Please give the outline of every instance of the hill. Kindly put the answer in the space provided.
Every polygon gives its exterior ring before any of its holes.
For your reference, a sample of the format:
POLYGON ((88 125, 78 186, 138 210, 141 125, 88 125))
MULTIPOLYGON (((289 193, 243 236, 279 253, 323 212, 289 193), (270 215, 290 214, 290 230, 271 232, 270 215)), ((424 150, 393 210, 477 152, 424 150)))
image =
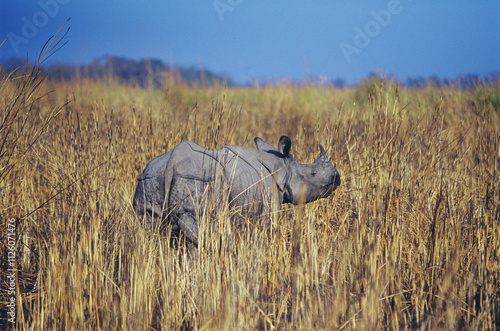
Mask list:
MULTIPOLYGON (((209 70, 178 66, 165 64, 162 60, 151 58, 145 58, 140 60, 136 60, 112 55, 106 55, 93 60, 88 64, 67 64, 61 63, 51 64, 44 66, 43 70, 47 75, 49 80, 64 81, 72 81, 84 78, 88 78, 96 80, 109 79, 118 79, 120 83, 136 85, 145 88, 156 88, 160 86, 161 82, 173 80, 178 83, 182 82, 190 86, 220 85, 225 84, 232 86, 236 85, 227 76, 216 74, 209 70)), ((32 64, 21 58, 11 58, 0 65, 9 72, 17 68, 21 69, 21 72, 28 67, 32 67, 32 64)))

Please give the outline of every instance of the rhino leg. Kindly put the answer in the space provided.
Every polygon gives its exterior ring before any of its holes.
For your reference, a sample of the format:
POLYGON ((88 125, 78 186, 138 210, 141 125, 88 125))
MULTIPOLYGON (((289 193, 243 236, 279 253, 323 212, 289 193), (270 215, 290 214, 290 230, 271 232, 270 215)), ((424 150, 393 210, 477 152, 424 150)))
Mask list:
POLYGON ((188 239, 196 246, 198 245, 198 223, 193 213, 185 212, 177 215, 177 222, 182 232, 186 237, 188 239))
POLYGON ((198 223, 196 211, 199 207, 199 195, 197 192, 197 181, 192 179, 187 179, 177 177, 174 181, 170 189, 169 200, 170 198, 169 205, 173 207, 171 214, 173 220, 172 224, 176 224, 187 239, 197 246, 198 230, 198 223))

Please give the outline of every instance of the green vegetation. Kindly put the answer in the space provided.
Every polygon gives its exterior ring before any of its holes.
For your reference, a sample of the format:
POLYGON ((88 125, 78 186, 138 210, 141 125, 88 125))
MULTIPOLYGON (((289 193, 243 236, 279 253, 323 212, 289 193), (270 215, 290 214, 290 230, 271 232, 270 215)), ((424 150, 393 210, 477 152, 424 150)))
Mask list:
POLYGON ((491 330, 500 328, 500 125, 498 86, 480 86, 470 91, 430 88, 413 90, 374 79, 356 89, 278 86, 255 88, 192 88, 166 81, 159 90, 145 90, 108 81, 100 82, 85 80, 68 83, 43 82, 36 70, 18 78, 3 77, 0 82, 0 165, 1 263, 0 323, 13 327, 5 320, 9 295, 4 286, 7 275, 7 221, 16 218, 17 329, 201 329, 205 330, 292 329, 454 329, 491 330), (149 159, 188 139, 206 148, 218 148, 228 143, 252 147, 255 135, 275 144, 283 133, 293 139, 292 153, 300 162, 311 162, 317 155, 320 142, 341 174, 342 183, 333 196, 304 206, 285 206, 282 212, 271 217, 267 225, 250 223, 243 231, 232 227, 226 212, 210 222, 225 231, 204 233, 205 243, 196 253, 171 238, 169 233, 146 232, 130 206, 137 178, 149 159), (238 240, 232 240, 234 231, 240 231, 238 240))

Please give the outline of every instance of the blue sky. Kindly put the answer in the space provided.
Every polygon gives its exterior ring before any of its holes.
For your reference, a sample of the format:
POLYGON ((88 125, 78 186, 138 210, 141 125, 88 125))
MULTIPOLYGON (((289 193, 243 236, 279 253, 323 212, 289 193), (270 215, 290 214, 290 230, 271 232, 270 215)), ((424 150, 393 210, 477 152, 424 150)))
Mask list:
POLYGON ((132 58, 155 57, 172 64, 209 69, 217 73, 224 73, 239 83, 255 80, 302 80, 310 76, 321 76, 328 80, 342 78, 353 84, 373 71, 394 74, 403 80, 409 77, 436 75, 440 77, 454 78, 460 74, 470 73, 483 75, 500 69, 500 1, 429 1, 424 0, 348 1, 318 1, 278 0, 269 1, 233 0, 162 0, 140 1, 119 0, 106 1, 48 0, 34 1, 0 0, 0 40, 10 37, 0 48, 0 61, 10 57, 36 57, 44 43, 70 17, 69 43, 53 57, 51 61, 71 63, 88 63, 93 59, 106 54, 132 58))

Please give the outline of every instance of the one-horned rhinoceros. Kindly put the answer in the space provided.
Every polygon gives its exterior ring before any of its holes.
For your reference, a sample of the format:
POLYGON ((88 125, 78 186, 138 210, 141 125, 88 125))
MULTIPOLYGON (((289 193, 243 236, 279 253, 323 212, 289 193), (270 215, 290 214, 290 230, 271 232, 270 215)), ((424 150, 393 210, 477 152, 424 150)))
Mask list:
POLYGON ((168 220, 174 231, 180 231, 197 246, 198 240, 198 221, 209 203, 216 206, 225 200, 236 215, 244 215, 252 217, 268 214, 282 203, 302 204, 331 195, 340 184, 340 177, 338 171, 327 158, 324 148, 320 145, 320 156, 311 164, 299 164, 290 153, 291 141, 287 136, 281 136, 277 150, 260 138, 254 139, 258 150, 236 146, 227 146, 215 151, 207 150, 191 142, 182 142, 173 149, 152 159, 147 165, 142 175, 138 177, 138 182, 133 201, 133 207, 138 214, 145 216, 146 224, 155 227, 168 220))

